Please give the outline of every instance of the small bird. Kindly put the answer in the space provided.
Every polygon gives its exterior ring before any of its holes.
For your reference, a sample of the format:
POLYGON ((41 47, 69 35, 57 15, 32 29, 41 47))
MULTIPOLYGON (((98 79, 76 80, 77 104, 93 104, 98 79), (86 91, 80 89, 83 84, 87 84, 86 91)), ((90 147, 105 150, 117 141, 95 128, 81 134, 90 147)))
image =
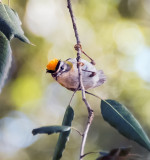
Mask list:
MULTIPOLYGON (((64 61, 63 61, 56 59, 51 60, 48 64, 47 67, 46 71, 47 73, 51 73, 52 77, 60 84, 64 87, 72 91, 78 90, 82 90, 81 89, 79 86, 79 78, 77 65, 78 63, 76 59, 74 59, 70 58, 64 61)), ((79 63, 80 63, 82 72, 82 79, 85 90, 86 90, 97 87, 101 85, 106 81, 106 77, 103 72, 102 70, 96 70, 95 66, 93 65, 89 62, 83 59, 81 59, 79 63)))

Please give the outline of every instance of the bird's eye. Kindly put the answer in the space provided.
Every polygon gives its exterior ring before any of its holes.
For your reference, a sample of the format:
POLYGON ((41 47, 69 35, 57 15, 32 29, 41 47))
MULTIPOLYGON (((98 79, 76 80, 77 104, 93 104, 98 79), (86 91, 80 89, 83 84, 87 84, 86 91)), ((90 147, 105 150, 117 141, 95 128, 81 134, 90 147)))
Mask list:
POLYGON ((61 70, 65 69, 64 68, 64 66, 61 66, 61 70))

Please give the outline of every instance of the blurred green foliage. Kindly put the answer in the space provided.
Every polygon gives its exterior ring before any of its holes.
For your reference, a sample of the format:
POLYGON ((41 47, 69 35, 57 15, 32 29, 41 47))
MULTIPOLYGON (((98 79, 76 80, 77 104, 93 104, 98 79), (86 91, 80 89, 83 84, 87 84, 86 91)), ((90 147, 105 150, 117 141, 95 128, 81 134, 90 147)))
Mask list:
MULTIPOLYGON (((40 160, 52 158, 58 135, 46 136, 38 136, 37 140, 32 141, 32 134, 30 142, 28 136, 24 137, 23 142, 18 135, 27 134, 31 134, 32 129, 38 127, 48 125, 57 125, 61 123, 65 109, 73 92, 67 90, 55 82, 49 74, 46 74, 46 66, 49 60, 53 58, 59 58, 63 60, 72 57, 76 57, 76 53, 72 47, 76 44, 71 22, 65 0, 61 1, 57 0, 30 0, 26 1, 14 0, 11 3, 11 7, 17 11, 23 24, 23 28, 26 35, 35 46, 28 45, 16 40, 11 41, 13 56, 13 60, 8 79, 4 88, 0 96, 0 160, 31 160, 35 159, 40 160), (25 122, 20 125, 13 120, 20 120, 19 114, 33 124, 30 129, 28 123, 25 122), (9 130, 14 132, 13 136, 9 130), (18 144, 22 143, 21 148, 18 144)), ((150 67, 149 63, 150 59, 150 28, 149 17, 150 13, 149 8, 150 2, 145 0, 72 0, 72 3, 77 22, 79 32, 84 51, 95 60, 97 69, 103 69, 107 77, 107 82, 102 86, 90 91, 104 98, 108 98, 117 100, 127 106, 128 108, 140 122, 150 138, 150 123, 149 119, 150 115, 150 67)), ((133 147, 132 152, 143 155, 145 159, 149 157, 148 152, 138 145, 122 136, 105 122, 102 118, 99 108, 100 101, 89 95, 86 96, 95 112, 95 117, 89 133, 85 150, 86 152, 91 151, 109 150, 113 148, 132 145, 133 147)), ((75 118, 72 125, 83 132, 87 117, 87 112, 83 102, 81 100, 81 94, 77 93, 72 103, 75 113, 75 118)), ((78 159, 79 151, 81 140, 76 132, 72 131, 70 138, 63 156, 62 160, 78 159)), ((98 155, 88 155, 85 160, 95 159, 98 155)), ((7 4, 7 0, 3 0, 3 3, 7 4)))

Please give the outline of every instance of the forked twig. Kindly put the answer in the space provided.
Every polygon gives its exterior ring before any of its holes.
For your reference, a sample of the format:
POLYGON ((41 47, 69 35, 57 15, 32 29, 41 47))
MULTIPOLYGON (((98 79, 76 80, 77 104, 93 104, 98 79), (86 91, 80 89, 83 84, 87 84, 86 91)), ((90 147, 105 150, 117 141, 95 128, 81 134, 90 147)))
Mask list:
POLYGON ((82 136, 82 140, 80 150, 80 155, 79 159, 82 160, 82 156, 84 155, 84 149, 87 137, 88 132, 94 116, 93 110, 91 109, 90 105, 86 99, 85 92, 85 90, 82 79, 82 72, 80 62, 82 50, 81 43, 79 37, 78 31, 77 30, 77 26, 75 20, 75 19, 72 8, 71 1, 72 0, 67 0, 67 7, 68 7, 72 22, 75 35, 77 44, 74 46, 76 46, 77 54, 77 65, 79 77, 79 85, 82 91, 82 99, 84 102, 87 108, 88 112, 88 117, 87 124, 85 128, 84 132, 82 136))
POLYGON ((96 64, 94 60, 82 50, 82 48, 81 44, 76 44, 74 47, 77 52, 79 47, 80 47, 82 53, 90 59, 92 64, 95 65, 96 64))

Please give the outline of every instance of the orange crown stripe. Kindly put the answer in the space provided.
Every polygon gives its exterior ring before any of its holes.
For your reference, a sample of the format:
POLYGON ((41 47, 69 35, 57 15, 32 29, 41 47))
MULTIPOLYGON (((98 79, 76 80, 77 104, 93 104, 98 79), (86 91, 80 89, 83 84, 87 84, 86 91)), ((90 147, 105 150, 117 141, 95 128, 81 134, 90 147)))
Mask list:
POLYGON ((58 59, 54 59, 52 60, 48 63, 47 68, 49 70, 55 71, 56 69, 56 67, 59 61, 58 59))

